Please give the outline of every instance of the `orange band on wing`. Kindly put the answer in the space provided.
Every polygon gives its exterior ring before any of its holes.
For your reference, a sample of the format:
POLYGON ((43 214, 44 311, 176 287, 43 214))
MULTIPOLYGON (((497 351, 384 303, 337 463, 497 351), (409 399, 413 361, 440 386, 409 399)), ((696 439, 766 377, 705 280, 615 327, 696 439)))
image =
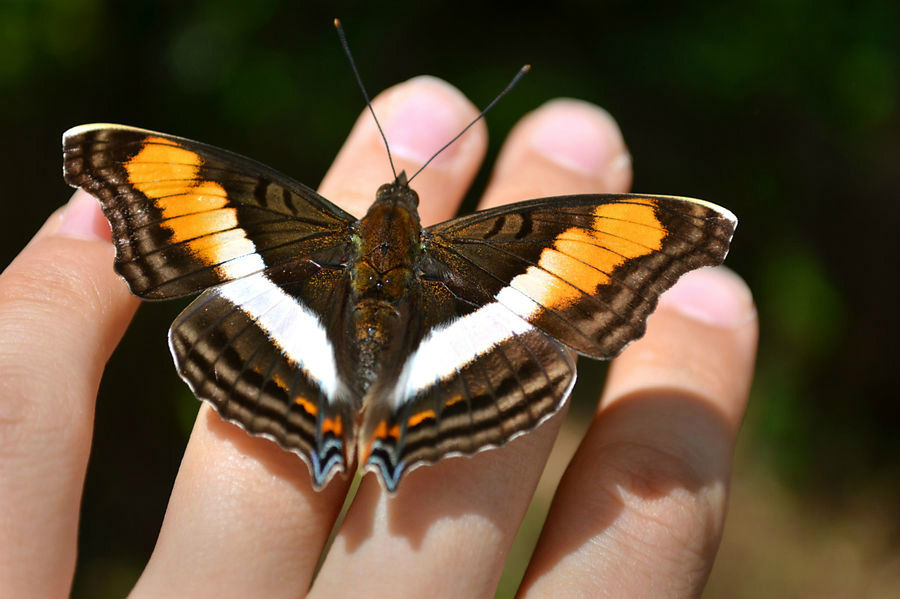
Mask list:
POLYGON ((146 138, 140 151, 125 166, 128 173, 130 182, 140 191, 152 199, 158 198, 158 191, 154 191, 154 185, 163 182, 183 182, 186 187, 194 186, 197 182, 197 175, 199 168, 202 164, 202 158, 194 152, 176 145, 172 142, 160 137, 151 136, 146 138))
POLYGON ((579 299, 584 293, 593 294, 598 287, 609 283, 611 273, 629 260, 660 250, 667 231, 655 214, 655 201, 647 199, 599 205, 593 212, 592 228, 569 228, 558 236, 553 246, 544 250, 539 258, 538 265, 529 267, 525 273, 512 279, 511 285, 541 305, 549 308, 565 306, 579 299))
POLYGON ((312 402, 308 400, 301 396, 299 396, 294 399, 294 402, 310 415, 314 416, 317 414, 318 410, 317 406, 312 402))
POLYGON ((409 417, 407 422, 409 429, 416 426, 425 420, 430 419, 436 419, 436 415, 434 410, 429 409, 424 411, 416 413, 409 417))
POLYGON ((219 182, 201 178, 200 170, 204 159, 194 152, 163 138, 150 136, 144 142, 141 150, 125 164, 130 183, 148 198, 161 213, 164 227, 171 231, 173 244, 184 243, 188 252, 202 263, 215 267, 223 279, 236 278, 258 270, 256 263, 241 263, 234 259, 254 254, 256 248, 239 227, 236 208, 228 207, 228 194, 219 182), (216 234, 224 231, 234 231, 224 239, 216 234))

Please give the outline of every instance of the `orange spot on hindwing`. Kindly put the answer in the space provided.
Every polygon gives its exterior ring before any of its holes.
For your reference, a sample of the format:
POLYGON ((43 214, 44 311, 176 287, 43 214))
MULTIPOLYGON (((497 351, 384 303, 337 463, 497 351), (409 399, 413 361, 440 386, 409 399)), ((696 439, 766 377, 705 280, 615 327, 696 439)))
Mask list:
POLYGON ((387 420, 381 420, 375 428, 371 436, 365 444, 360 449, 359 455, 361 463, 365 464, 371 455, 375 442, 379 440, 384 440, 390 438, 392 443, 396 443, 399 439, 400 435, 400 426, 396 424, 389 426, 387 420))
POLYGON ((389 428, 386 420, 382 420, 376 428, 372 436, 373 439, 381 439, 389 437, 392 437, 395 441, 399 439, 400 433, 400 426, 395 424, 389 428))
POLYGON ((424 421, 428 419, 435 419, 436 417, 434 410, 429 409, 417 413, 410 416, 407 422, 409 428, 412 428, 418 425, 424 421))
POLYGON ((317 415, 318 409, 316 405, 312 402, 308 400, 301 396, 299 396, 294 399, 295 403, 303 409, 307 413, 314 417, 317 415))
POLYGON ((332 433, 336 437, 340 438, 342 434, 342 423, 340 415, 332 417, 326 418, 322 421, 322 433, 332 433))

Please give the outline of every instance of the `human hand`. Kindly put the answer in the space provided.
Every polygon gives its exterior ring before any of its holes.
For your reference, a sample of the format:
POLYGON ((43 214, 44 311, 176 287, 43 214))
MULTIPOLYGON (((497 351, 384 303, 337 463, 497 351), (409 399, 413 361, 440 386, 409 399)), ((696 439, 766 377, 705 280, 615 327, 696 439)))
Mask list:
MULTIPOLYGON (((645 334, 615 361, 593 423, 564 476, 520 592, 523 597, 689 597, 701 594, 723 527, 732 448, 747 398, 756 345, 756 316, 748 288, 726 269, 708 269, 688 274, 664 297, 645 334)), ((68 594, 75 565, 78 513, 92 433, 94 403, 103 368, 138 304, 112 268, 113 249, 97 203, 79 190, 67 207, 53 216, 0 278, 0 597, 54 597, 68 594)), ((350 482, 337 476, 321 493, 313 492, 306 467, 296 456, 221 420, 204 404, 188 444, 153 555, 131 596, 136 597, 295 597, 305 594, 350 482)), ((367 475, 307 596, 491 597, 562 420, 560 414, 501 449, 450 460, 409 473, 392 499, 367 475)), ((631 181, 630 162, 618 128, 604 112, 581 102, 556 100, 525 117, 506 142, 480 207, 548 195, 626 191, 631 181)), ((476 109, 449 86, 430 78, 418 78, 390 89, 374 101, 399 167, 411 172, 474 116, 476 109)), ((378 186, 391 178, 383 147, 370 117, 363 113, 321 186, 321 193, 354 214, 365 212, 378 186)), ((486 152, 486 129, 480 122, 416 179, 423 225, 453 217, 486 152)))

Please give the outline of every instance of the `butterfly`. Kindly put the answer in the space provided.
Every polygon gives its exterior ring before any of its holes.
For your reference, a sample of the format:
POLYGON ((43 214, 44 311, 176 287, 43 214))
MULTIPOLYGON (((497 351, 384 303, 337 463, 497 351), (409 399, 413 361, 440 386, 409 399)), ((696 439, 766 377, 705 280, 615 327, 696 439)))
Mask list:
POLYGON ((406 472, 449 456, 466 456, 501 445, 543 423, 564 405, 576 378, 574 354, 608 360, 641 335, 659 296, 686 271, 724 261, 737 221, 730 211, 702 200, 652 195, 576 195, 535 199, 485 210, 422 228, 417 212, 418 197, 403 172, 378 189, 367 215, 359 220, 303 184, 248 158, 192 140, 120 125, 91 124, 72 128, 63 135, 65 181, 96 196, 111 226, 116 253, 115 268, 136 296, 156 301, 200 293, 170 326, 169 343, 178 372, 198 398, 210 403, 224 419, 299 455, 307 464, 316 490, 357 464, 377 474, 387 491, 394 492, 406 472))

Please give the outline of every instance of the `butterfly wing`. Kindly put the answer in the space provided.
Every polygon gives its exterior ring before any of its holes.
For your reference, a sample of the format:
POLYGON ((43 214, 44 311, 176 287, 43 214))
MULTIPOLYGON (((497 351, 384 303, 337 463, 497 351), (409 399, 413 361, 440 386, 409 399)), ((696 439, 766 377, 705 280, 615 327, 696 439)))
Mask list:
POLYGON ((179 372, 197 397, 209 401, 223 418, 239 425, 250 433, 268 438, 301 456, 308 464, 314 488, 321 489, 336 472, 344 471, 353 458, 354 443, 346 441, 354 435, 354 405, 338 399, 342 397, 333 346, 315 304, 335 301, 342 287, 335 283, 343 271, 323 267, 311 260, 299 259, 279 268, 273 268, 206 290, 180 314, 170 329, 169 342, 179 372))
POLYGON ((333 359, 333 346, 327 329, 332 303, 343 288, 340 283, 348 250, 349 226, 355 219, 308 188, 263 165, 226 151, 178 137, 117 125, 85 125, 63 134, 65 180, 97 196, 111 225, 116 251, 116 268, 136 295, 149 299, 166 299, 205 290, 176 320, 170 330, 170 346, 179 372, 198 398, 211 403, 224 418, 299 454, 308 463, 315 488, 320 488, 337 472, 345 469, 355 445, 344 441, 354 435, 352 406, 342 397, 333 359))
POLYGON ((687 271, 703 266, 720 264, 726 255, 737 221, 731 212, 708 202, 677 197, 633 195, 586 195, 541 199, 487 210, 431 227, 428 249, 435 260, 448 266, 458 278, 450 281, 450 285, 477 287, 476 296, 495 301, 580 354, 599 359, 612 358, 630 342, 643 334, 647 317, 655 307, 659 296, 687 271))
POLYGON ((628 195, 590 195, 542 199, 494 208, 436 225, 427 230, 426 247, 428 255, 423 274, 426 306, 431 305, 427 331, 408 359, 401 378, 381 408, 368 413, 362 455, 392 491, 405 471, 448 455, 468 455, 487 447, 495 447, 536 426, 562 407, 575 380, 574 361, 565 347, 593 358, 611 358, 644 332, 646 319, 655 307, 660 294, 690 269, 722 263, 737 223, 733 214, 713 204, 684 198, 628 195))
POLYGON ((116 251, 116 270, 127 280, 134 294, 147 299, 165 299, 194 293, 211 286, 260 271, 269 266, 346 243, 347 227, 355 219, 310 189, 257 162, 217 148, 178 137, 117 125, 95 124, 73 128, 63 135, 64 176, 69 185, 81 187, 98 198, 111 225, 116 251))
POLYGON ((360 461, 380 476, 388 490, 393 492, 404 474, 421 465, 433 463, 446 456, 471 455, 484 449, 501 446, 511 439, 531 430, 558 411, 566 400, 575 380, 575 359, 564 346, 497 303, 490 303, 464 316, 453 319, 431 330, 406 362, 398 383, 386 400, 373 405, 367 410, 360 461))

